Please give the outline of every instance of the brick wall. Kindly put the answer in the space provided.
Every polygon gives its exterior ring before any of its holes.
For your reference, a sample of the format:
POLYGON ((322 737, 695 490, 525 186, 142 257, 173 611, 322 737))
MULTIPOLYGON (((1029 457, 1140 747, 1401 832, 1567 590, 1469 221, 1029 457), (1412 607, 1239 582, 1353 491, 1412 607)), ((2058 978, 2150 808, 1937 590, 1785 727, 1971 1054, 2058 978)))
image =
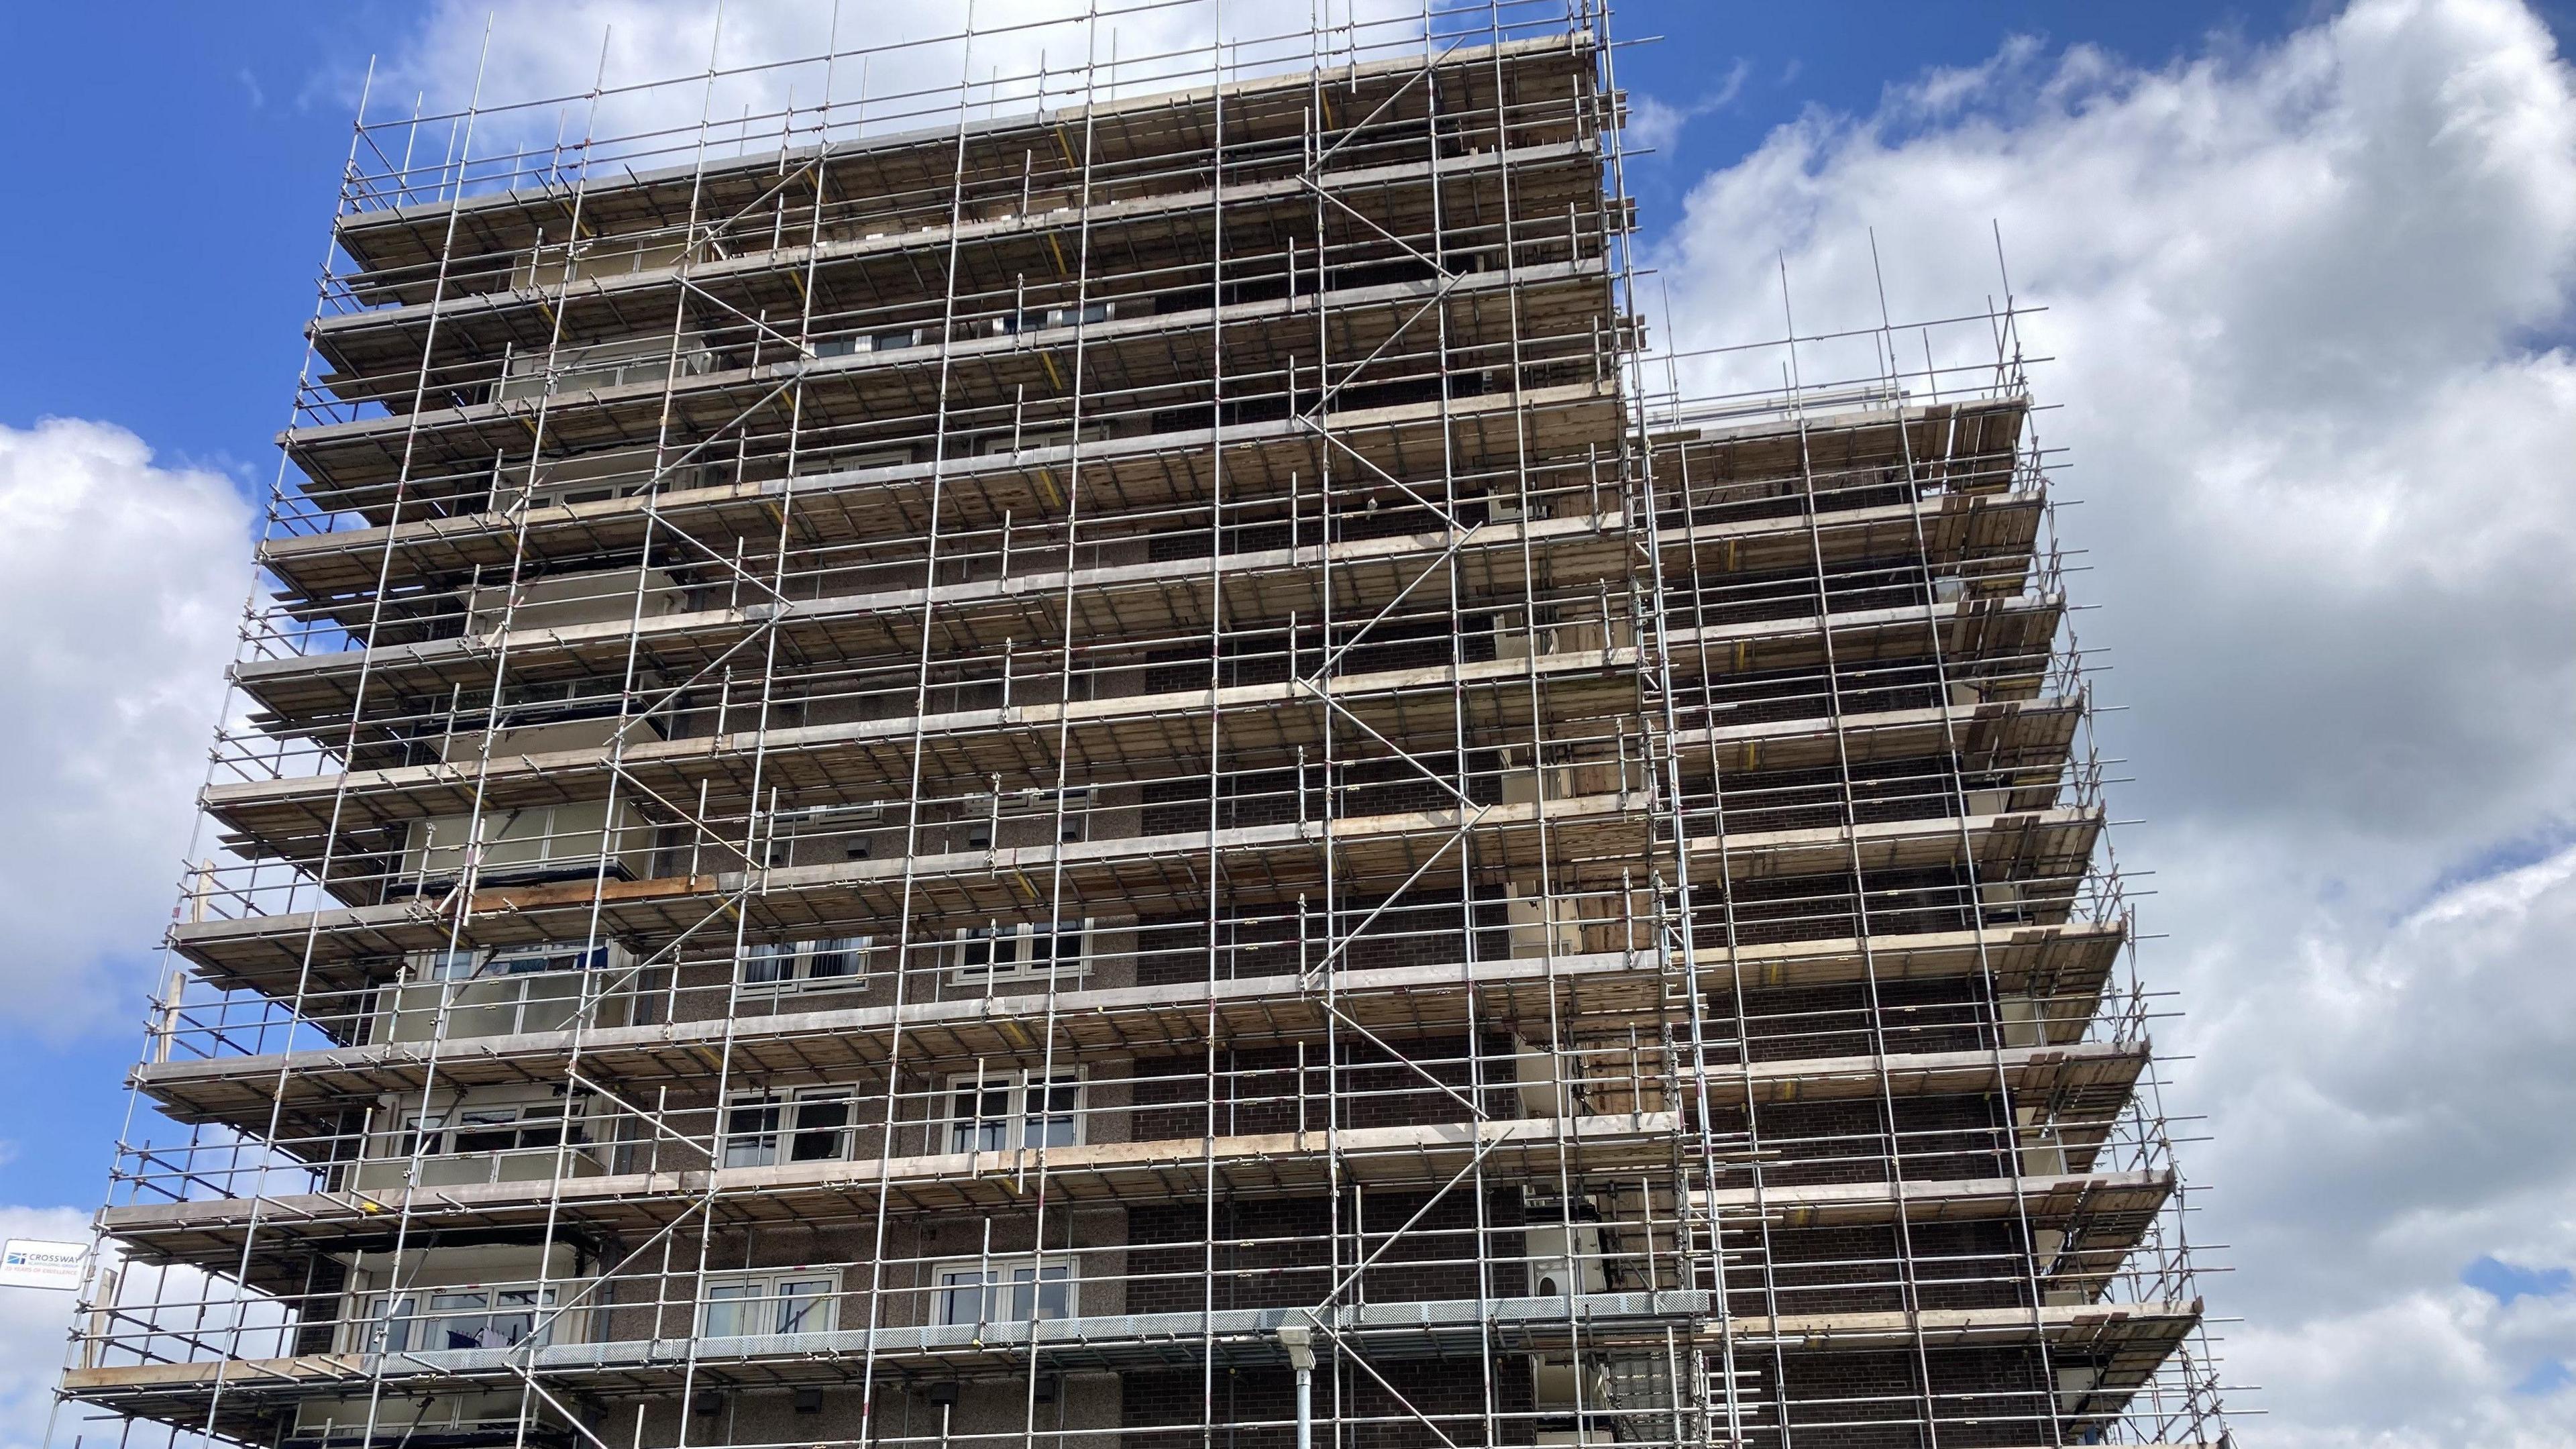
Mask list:
MULTIPOLYGON (((1487 1394, 1485 1364, 1473 1361, 1412 1361, 1380 1357, 1369 1364, 1388 1386, 1355 1369, 1334 1373, 1329 1359, 1320 1356, 1313 1391, 1317 1441, 1344 1449, 1437 1449, 1443 1439, 1456 1446, 1530 1442, 1530 1382, 1525 1362, 1515 1355, 1498 1356, 1493 1365, 1491 1400, 1487 1394), (1437 1435, 1421 1418, 1437 1423, 1437 1435)), ((1197 1372, 1127 1374, 1123 1384, 1124 1441, 1136 1449, 1193 1449, 1202 1442, 1197 1424, 1208 1413, 1222 1426, 1212 1431, 1221 1449, 1288 1449, 1294 1442, 1293 1376, 1283 1367, 1219 1368, 1210 1384, 1197 1372)))

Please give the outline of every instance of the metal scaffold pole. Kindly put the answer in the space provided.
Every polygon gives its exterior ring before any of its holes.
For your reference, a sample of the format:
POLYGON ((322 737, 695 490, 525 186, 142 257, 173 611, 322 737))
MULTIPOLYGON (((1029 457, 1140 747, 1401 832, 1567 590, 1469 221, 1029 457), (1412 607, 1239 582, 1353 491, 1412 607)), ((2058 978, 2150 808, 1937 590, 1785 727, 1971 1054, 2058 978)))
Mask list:
POLYGON ((836 7, 810 53, 752 57, 767 31, 711 23, 703 68, 664 82, 599 74, 581 96, 359 118, 202 823, 117 1167, 63 1382, 61 1425, 280 1449, 1104 1449, 2218 1443, 2225 1422, 2071 630, 2020 325, 2025 306, 1822 329, 1783 308, 1781 337, 1710 345, 1650 304, 1608 8, 1591 0, 1421 0, 1409 6, 1095 0, 965 10, 961 29, 893 39, 874 8, 836 7))

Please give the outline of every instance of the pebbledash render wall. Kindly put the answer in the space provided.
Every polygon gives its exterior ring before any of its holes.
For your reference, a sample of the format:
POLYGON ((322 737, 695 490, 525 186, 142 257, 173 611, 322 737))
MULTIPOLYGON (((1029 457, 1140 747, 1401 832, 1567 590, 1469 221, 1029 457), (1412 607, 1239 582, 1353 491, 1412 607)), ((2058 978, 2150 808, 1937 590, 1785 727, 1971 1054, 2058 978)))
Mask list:
POLYGON ((1590 0, 1483 0, 1285 27, 1196 4, 1137 4, 878 46, 847 16, 831 53, 546 102, 359 123, 194 863, 122 1144, 53 1437, 292 1446, 1000 1445, 1095 1449, 1524 1445, 1963 1446, 2223 1442, 2218 1393, 2103 810, 2014 311, 1682 356, 1649 350, 1605 13, 1590 0))

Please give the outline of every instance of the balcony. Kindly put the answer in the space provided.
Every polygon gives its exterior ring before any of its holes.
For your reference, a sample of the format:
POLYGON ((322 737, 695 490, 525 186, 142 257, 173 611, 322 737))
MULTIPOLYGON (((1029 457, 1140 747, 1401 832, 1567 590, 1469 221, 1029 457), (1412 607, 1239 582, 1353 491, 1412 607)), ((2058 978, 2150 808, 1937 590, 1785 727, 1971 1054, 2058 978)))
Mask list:
POLYGON ((496 1392, 441 1394, 419 1397, 359 1394, 345 1398, 308 1399, 298 1403, 284 1443, 303 1449, 334 1449, 338 1446, 404 1444, 416 1449, 453 1449, 469 1445, 569 1445, 578 1441, 571 1421, 552 1405, 511 1389, 496 1392))
POLYGON ((398 1354, 463 1349, 514 1348, 533 1341, 537 1346, 582 1341, 582 1309, 564 1309, 567 1285, 579 1292, 580 1284, 523 1282, 421 1287, 365 1295, 353 1303, 360 1311, 339 1327, 343 1352, 398 1354))
POLYGON ((655 619, 684 611, 687 601, 679 584, 663 569, 641 566, 548 574, 510 584, 481 585, 465 591, 466 634, 489 637, 512 632, 606 624, 622 625, 638 619, 655 619))
POLYGON ((439 817, 414 822, 408 829, 398 877, 387 886, 389 895, 428 895, 459 884, 531 883, 601 876, 620 880, 649 878, 654 829, 629 802, 599 800, 439 817))
POLYGON ((564 1031, 581 1024, 596 1028, 625 1026, 632 994, 607 990, 611 974, 631 970, 632 957, 620 946, 553 943, 528 947, 415 953, 406 963, 403 981, 381 992, 367 1039, 378 1042, 415 1042, 506 1037, 564 1031))
POLYGON ((552 355, 534 350, 511 357, 490 389, 490 401, 498 402, 657 382, 707 373, 716 366, 716 354, 693 334, 675 338, 647 337, 552 349, 552 355))
POLYGON ((608 1170, 607 1153, 596 1141, 593 1101, 589 1093, 541 1085, 430 1092, 426 1111, 419 1097, 388 1096, 371 1114, 371 1129, 357 1139, 362 1160, 345 1174, 347 1185, 367 1192, 502 1183, 536 1183, 602 1175, 608 1170))

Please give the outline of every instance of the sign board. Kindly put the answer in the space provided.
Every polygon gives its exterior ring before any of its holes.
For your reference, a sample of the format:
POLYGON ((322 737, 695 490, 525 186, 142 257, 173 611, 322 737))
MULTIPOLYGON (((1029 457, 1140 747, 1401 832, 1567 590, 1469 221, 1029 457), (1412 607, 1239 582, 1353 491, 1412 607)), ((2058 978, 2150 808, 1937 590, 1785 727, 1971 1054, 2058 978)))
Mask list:
POLYGON ((31 1239, 10 1239, 0 1246, 0 1287, 23 1287, 75 1290, 79 1287, 89 1244, 31 1239))

